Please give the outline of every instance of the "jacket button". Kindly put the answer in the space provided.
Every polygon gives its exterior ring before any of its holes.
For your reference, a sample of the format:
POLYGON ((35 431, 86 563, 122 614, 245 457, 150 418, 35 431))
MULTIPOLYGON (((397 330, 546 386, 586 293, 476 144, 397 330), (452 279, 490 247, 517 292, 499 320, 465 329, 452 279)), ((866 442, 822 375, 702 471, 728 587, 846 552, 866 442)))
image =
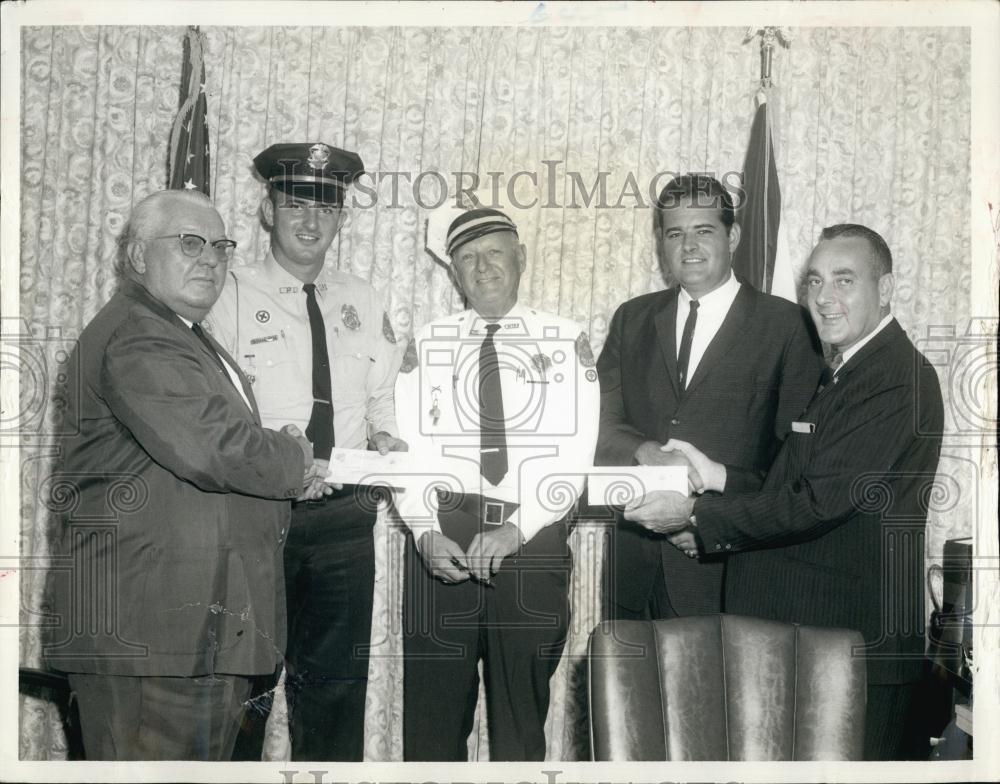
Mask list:
POLYGON ((722 545, 720 544, 716 544, 715 547, 716 550, 720 550, 722 549, 722 545))
POLYGON ((236 636, 241 636, 244 634, 244 630, 240 629, 242 630, 237 631, 236 636))
POLYGON ((676 418, 672 418, 670 422, 672 424, 670 425, 675 425, 675 426, 680 424, 680 420, 676 418))
POLYGON ((726 550, 731 550, 732 546, 731 544, 726 544, 725 547, 726 550))

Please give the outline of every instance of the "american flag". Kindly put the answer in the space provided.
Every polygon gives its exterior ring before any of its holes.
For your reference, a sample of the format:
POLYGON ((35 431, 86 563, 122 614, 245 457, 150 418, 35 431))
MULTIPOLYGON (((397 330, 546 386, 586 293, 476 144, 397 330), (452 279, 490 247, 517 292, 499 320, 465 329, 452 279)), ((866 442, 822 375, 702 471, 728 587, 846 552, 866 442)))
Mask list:
POLYGON ((210 196, 210 158, 208 129, 206 120, 207 106, 202 37, 197 27, 189 27, 185 38, 179 108, 171 134, 168 165, 168 187, 172 189, 197 189, 210 196))
POLYGON ((781 194, 776 163, 767 90, 762 90, 758 96, 758 104, 752 126, 743 172, 743 202, 740 206, 741 240, 734 254, 733 268, 736 275, 758 290, 773 294, 795 302, 797 298, 793 271, 784 228, 781 222, 781 194))

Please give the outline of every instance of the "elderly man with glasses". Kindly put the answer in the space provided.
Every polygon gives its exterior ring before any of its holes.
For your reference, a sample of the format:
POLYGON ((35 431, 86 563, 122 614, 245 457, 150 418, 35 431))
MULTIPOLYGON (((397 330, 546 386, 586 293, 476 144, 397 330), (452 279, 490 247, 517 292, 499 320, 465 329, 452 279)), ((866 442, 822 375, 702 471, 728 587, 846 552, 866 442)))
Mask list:
POLYGON ((253 676, 273 671, 282 654, 285 634, 282 551, 290 514, 290 501, 314 481, 311 445, 293 425, 278 431, 262 427, 250 384, 229 355, 199 325, 221 292, 235 243, 225 237, 222 219, 205 196, 193 191, 161 191, 138 203, 122 236, 118 265, 120 289, 83 331, 67 365, 67 428, 48 499, 58 519, 53 545, 52 596, 55 619, 44 653, 51 667, 67 672, 79 706, 85 751, 88 759, 135 760, 225 760, 230 756, 253 676))

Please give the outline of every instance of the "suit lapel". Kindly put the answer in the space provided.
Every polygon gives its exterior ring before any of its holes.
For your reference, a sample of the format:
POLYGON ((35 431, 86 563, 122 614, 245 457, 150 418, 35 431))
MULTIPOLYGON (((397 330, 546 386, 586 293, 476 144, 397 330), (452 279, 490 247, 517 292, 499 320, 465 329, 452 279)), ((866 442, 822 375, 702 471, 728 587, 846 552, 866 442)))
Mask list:
POLYGON ((251 407, 251 411, 255 424, 260 425, 261 423, 260 416, 256 401, 252 391, 252 387, 245 375, 238 365, 212 335, 208 335, 210 341, 224 363, 235 371, 239 380, 244 394, 251 407))
POLYGON ((673 387, 675 397, 680 397, 676 352, 677 350, 676 327, 678 288, 671 289, 663 307, 654 315, 654 323, 661 352, 668 372, 668 376, 673 387))
POLYGON ((835 376, 835 382, 828 386, 835 386, 841 383, 862 364, 872 361, 874 356, 895 340, 906 335, 897 321, 893 319, 889 323, 842 366, 835 376))
POLYGON ((741 284, 740 289, 716 335, 708 346, 687 386, 685 394, 688 394, 703 381, 712 370, 728 354, 747 331, 747 326, 755 306, 755 292, 746 285, 741 284))
MULTIPOLYGON (((241 370, 228 353, 208 331, 203 332, 223 363, 235 371, 247 400, 251 403, 249 411, 252 415, 255 424, 260 424, 259 412, 248 381, 241 370)), ((210 364, 210 368, 220 376, 223 386, 234 394, 236 390, 228 376, 223 377, 218 372, 218 364, 210 354, 208 347, 203 344, 189 327, 180 322, 182 326, 210 364)), ((246 409, 246 403, 240 397, 240 404, 246 409)), ((221 372, 225 374, 225 369, 221 372)))
POLYGON ((877 360, 876 355, 905 334, 897 321, 891 320, 885 327, 842 366, 832 381, 819 389, 805 411, 811 411, 822 402, 835 396, 837 389, 842 387, 850 376, 854 372, 863 364, 877 360))
MULTIPOLYGON (((196 347, 210 364, 210 371, 217 373, 218 365, 208 352, 208 349, 187 325, 171 310, 153 296, 139 283, 130 279, 122 281, 122 292, 127 296, 141 302, 149 309, 171 324, 184 332, 192 346, 196 347)), ((238 366, 227 353, 210 334, 206 332, 208 339, 223 361, 236 370, 245 395, 251 406, 250 412, 256 424, 260 425, 259 411, 248 381, 238 366)), ((235 391, 227 379, 222 379, 226 386, 235 391)), ((241 398, 240 403, 245 406, 241 398)))

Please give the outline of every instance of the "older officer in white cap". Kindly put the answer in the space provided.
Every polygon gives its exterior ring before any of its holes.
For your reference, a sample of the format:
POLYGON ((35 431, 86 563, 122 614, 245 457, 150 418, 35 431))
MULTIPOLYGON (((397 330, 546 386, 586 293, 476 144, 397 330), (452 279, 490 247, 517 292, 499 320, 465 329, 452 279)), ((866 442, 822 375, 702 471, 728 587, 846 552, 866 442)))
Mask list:
POLYGON ((549 701, 549 681, 563 650, 569 617, 568 586, 571 561, 567 543, 567 523, 594 455, 599 416, 599 386, 587 334, 574 321, 518 304, 519 281, 526 266, 526 252, 512 219, 500 210, 481 208, 460 212, 447 229, 447 251, 451 272, 470 309, 429 323, 409 343, 395 391, 400 432, 430 473, 465 478, 455 493, 434 493, 432 480, 413 479, 396 501, 399 512, 413 534, 407 546, 404 604, 404 759, 409 760, 465 760, 478 692, 477 661, 483 659, 491 760, 542 760, 545 753, 544 725, 549 701))
MULTIPOLYGON (((210 318, 214 334, 235 356, 253 383, 264 423, 291 422, 300 426, 313 445, 322 477, 333 446, 353 449, 406 450, 406 444, 397 437, 392 390, 403 352, 379 297, 366 281, 324 265, 327 251, 344 222, 346 189, 365 171, 359 155, 324 144, 307 142, 271 145, 254 159, 256 170, 270 185, 261 205, 262 220, 271 233, 271 249, 262 260, 230 271, 230 279, 210 318)), ((373 528, 376 510, 370 496, 349 485, 339 489, 318 483, 294 505, 285 556, 289 617, 286 687, 293 760, 362 760, 365 698, 372 608, 374 571, 373 528)), ((260 758, 262 721, 241 739, 237 758, 260 758)))

